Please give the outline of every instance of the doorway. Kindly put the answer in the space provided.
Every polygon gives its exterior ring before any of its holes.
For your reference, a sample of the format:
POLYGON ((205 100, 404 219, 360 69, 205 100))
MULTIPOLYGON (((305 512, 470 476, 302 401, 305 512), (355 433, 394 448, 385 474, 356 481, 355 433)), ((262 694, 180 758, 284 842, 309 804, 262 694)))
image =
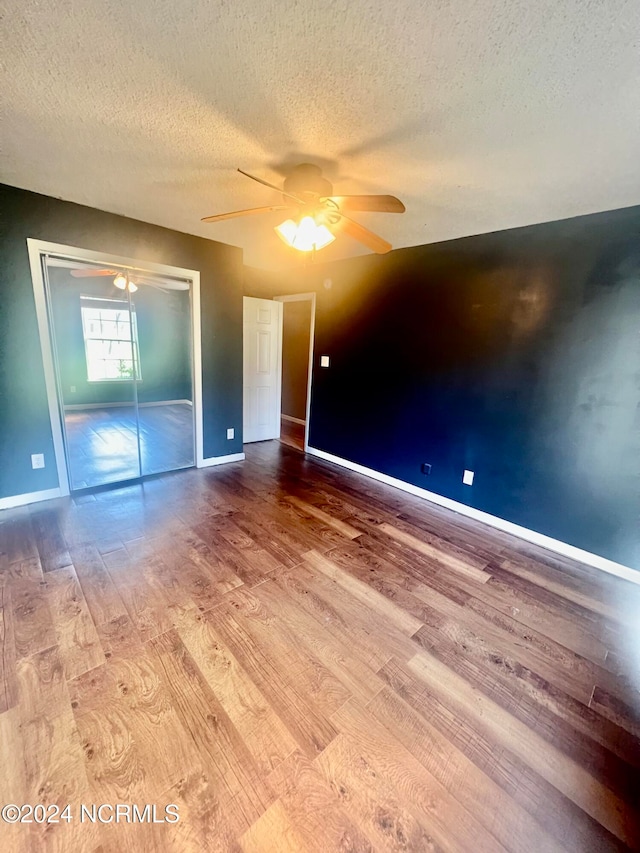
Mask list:
POLYGON ((29 248, 58 470, 62 494, 193 466, 202 458, 200 395, 199 282, 197 273, 29 240, 29 248))
POLYGON ((316 297, 313 292, 264 299, 244 296, 243 347, 244 443, 277 439, 301 451, 307 450, 311 391, 316 297))

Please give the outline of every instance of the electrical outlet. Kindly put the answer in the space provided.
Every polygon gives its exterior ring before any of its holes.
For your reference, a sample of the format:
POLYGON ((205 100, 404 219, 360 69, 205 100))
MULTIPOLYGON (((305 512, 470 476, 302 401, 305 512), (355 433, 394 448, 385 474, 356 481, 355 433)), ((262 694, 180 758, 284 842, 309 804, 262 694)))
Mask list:
POLYGON ((71 386, 70 387, 70 392, 72 393, 76 393, 76 387, 77 386, 73 385, 71 386))
POLYGON ((469 470, 465 469, 463 475, 463 484, 471 486, 474 480, 474 472, 469 470))
POLYGON ((40 469, 45 467, 44 454, 32 454, 31 457, 32 469, 40 469))
POLYGON ((235 433, 235 432, 234 428, 228 428, 227 431, 227 440, 234 439, 235 433))
POLYGON ((421 472, 426 475, 428 475, 431 473, 431 469, 432 467, 430 463, 422 463, 421 468, 421 472))
POLYGON ((330 359, 328 355, 322 355, 320 359, 320 366, 326 368, 328 368, 330 364, 330 359))

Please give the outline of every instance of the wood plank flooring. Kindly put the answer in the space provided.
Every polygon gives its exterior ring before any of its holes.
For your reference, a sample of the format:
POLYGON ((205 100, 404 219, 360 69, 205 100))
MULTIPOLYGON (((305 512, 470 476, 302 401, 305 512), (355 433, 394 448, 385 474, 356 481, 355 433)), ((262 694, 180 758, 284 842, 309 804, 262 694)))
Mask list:
POLYGON ((304 450, 304 444, 305 428, 304 424, 300 424, 287 420, 283 417, 281 420, 281 430, 280 441, 285 444, 295 449, 302 451, 304 450))
POLYGON ((640 588, 553 554, 382 485, 312 459, 278 441, 247 446, 247 462, 205 470, 191 469, 128 486, 0 513, 0 799, 5 803, 71 806, 72 821, 53 824, 0 825, 1 850, 124 851, 429 851, 597 853, 640 849, 640 588), (168 803, 179 808, 178 823, 80 821, 80 805, 153 804, 160 819, 168 803))

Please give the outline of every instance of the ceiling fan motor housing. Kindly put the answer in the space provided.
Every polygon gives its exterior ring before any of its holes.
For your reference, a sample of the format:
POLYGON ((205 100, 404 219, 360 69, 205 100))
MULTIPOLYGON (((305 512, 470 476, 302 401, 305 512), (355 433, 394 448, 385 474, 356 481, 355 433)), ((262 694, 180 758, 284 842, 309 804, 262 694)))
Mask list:
POLYGON ((322 176, 322 170, 317 166, 313 164, 300 164, 293 168, 290 174, 284 181, 283 188, 285 192, 300 196, 309 196, 315 198, 319 198, 331 196, 333 192, 333 187, 331 183, 322 176))

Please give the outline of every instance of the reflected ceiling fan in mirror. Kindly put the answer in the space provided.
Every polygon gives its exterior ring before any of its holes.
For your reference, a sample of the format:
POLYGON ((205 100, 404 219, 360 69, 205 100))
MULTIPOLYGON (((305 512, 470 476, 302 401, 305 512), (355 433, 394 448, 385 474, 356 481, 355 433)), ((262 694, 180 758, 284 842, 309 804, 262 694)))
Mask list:
POLYGON ((376 253, 383 254, 392 250, 391 244, 350 217, 351 212, 405 213, 405 206, 397 197, 389 195, 333 195, 333 186, 322 174, 321 168, 312 164, 299 164, 292 169, 281 188, 238 168, 240 173, 282 194, 283 204, 244 210, 204 217, 203 222, 211 223, 244 216, 277 211, 288 211, 292 215, 274 229, 286 244, 302 252, 314 252, 332 243, 336 237, 336 232, 342 232, 363 244, 376 253))
POLYGON ((113 283, 118 289, 132 293, 136 292, 140 286, 148 286, 168 293, 172 290, 189 290, 188 282, 174 281, 154 278, 141 272, 131 271, 127 269, 117 270, 119 269, 86 267, 71 269, 71 275, 76 278, 113 277, 113 283))

